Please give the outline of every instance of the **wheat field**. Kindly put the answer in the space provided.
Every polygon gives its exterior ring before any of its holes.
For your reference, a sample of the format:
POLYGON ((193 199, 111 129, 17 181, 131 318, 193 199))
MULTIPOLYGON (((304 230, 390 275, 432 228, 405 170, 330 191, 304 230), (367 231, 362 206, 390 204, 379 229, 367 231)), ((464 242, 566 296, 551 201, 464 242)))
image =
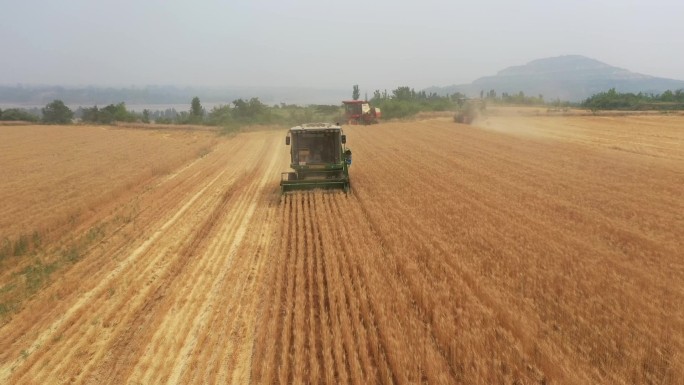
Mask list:
POLYGON ((2 236, 10 246, 35 229, 41 242, 29 242, 25 254, 15 255, 11 246, 0 262, 0 383, 67 383, 440 384, 571 384, 620 383, 680 384, 684 375, 684 118, 680 116, 532 116, 502 112, 465 127, 444 117, 344 128, 355 161, 350 171, 352 190, 349 194, 318 191, 279 195, 279 174, 290 167, 284 131, 257 131, 226 138, 207 132, 82 127, 85 150, 75 155, 80 172, 69 173, 68 168, 26 166, 27 161, 46 163, 83 139, 64 130, 39 127, 0 127, 3 207, 2 236), (44 195, 46 175, 69 175, 69 187, 44 195), (139 147, 124 144, 145 142, 158 156, 142 156, 139 147), (19 171, 23 166, 44 171, 32 180, 19 171), (157 162, 153 168, 142 167, 152 159, 157 162))

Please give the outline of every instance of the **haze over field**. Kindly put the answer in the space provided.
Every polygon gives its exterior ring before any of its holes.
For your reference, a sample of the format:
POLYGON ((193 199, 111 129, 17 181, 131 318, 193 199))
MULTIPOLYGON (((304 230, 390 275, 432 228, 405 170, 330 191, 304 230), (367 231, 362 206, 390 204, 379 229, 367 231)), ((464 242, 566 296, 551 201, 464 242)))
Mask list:
POLYGON ((684 3, 673 0, 639 1, 587 1, 552 3, 538 0, 450 3, 431 0, 401 4, 388 0, 370 2, 350 1, 329 3, 310 0, 282 2, 268 1, 230 2, 92 1, 47 2, 31 0, 20 2, 1 1, 0 33, 3 37, 3 53, 0 57, 0 84, 105 85, 122 86, 160 84, 222 86, 348 88, 352 84, 360 84, 363 92, 409 85, 417 88, 467 83, 510 66, 523 64, 535 59, 570 54, 580 54, 636 72, 665 78, 684 79, 684 55, 675 49, 684 35, 684 25, 679 20, 684 11, 684 3))

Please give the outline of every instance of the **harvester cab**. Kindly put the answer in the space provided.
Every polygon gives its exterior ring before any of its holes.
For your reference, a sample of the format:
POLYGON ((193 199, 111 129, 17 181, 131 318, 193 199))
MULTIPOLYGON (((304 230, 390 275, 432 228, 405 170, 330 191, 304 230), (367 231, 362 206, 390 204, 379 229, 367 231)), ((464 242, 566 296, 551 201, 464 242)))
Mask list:
POLYGON ((290 128, 286 137, 286 145, 290 145, 290 155, 291 159, 290 166, 294 171, 281 173, 281 192, 315 189, 343 189, 345 193, 349 191, 350 185, 348 169, 352 162, 351 150, 346 147, 346 138, 341 127, 337 124, 323 123, 310 123, 290 128))
POLYGON ((350 100, 348 101, 343 101, 345 112, 345 117, 349 125, 358 125, 362 124, 364 125, 377 124, 381 116, 381 112, 380 108, 371 106, 368 101, 354 100, 350 100))

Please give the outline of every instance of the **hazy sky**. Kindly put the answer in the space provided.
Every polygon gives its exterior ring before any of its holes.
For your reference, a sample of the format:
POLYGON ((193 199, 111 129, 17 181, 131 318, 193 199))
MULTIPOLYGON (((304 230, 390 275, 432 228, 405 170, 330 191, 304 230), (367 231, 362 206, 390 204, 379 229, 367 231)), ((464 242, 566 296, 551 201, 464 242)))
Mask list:
POLYGON ((551 0, 409 1, 371 0, 325 1, 304 0, 292 1, 238 0, 210 1, 112 0, 0 0, 0 84, 112 85, 116 86, 145 85, 290 86, 336 88, 360 84, 363 91, 407 85, 417 88, 467 83, 512 65, 524 64, 535 59, 568 54, 579 54, 640 73, 684 80, 684 0, 595 0, 555 1, 551 0))

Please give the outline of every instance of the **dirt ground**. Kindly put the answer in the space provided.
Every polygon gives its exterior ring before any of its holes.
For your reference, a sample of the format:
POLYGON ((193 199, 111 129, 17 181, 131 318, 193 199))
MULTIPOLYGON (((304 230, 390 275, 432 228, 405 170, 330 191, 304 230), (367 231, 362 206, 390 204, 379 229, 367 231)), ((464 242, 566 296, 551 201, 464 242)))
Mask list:
POLYGON ((221 137, 209 131, 102 127, 0 126, 0 358, 0 383, 27 384, 343 383, 347 384, 636 383, 677 384, 684 378, 684 202, 684 117, 660 115, 614 116, 554 116, 499 112, 465 126, 445 117, 344 128, 353 155, 351 194, 310 192, 280 196, 278 182, 289 163, 284 130, 266 130, 221 137))

